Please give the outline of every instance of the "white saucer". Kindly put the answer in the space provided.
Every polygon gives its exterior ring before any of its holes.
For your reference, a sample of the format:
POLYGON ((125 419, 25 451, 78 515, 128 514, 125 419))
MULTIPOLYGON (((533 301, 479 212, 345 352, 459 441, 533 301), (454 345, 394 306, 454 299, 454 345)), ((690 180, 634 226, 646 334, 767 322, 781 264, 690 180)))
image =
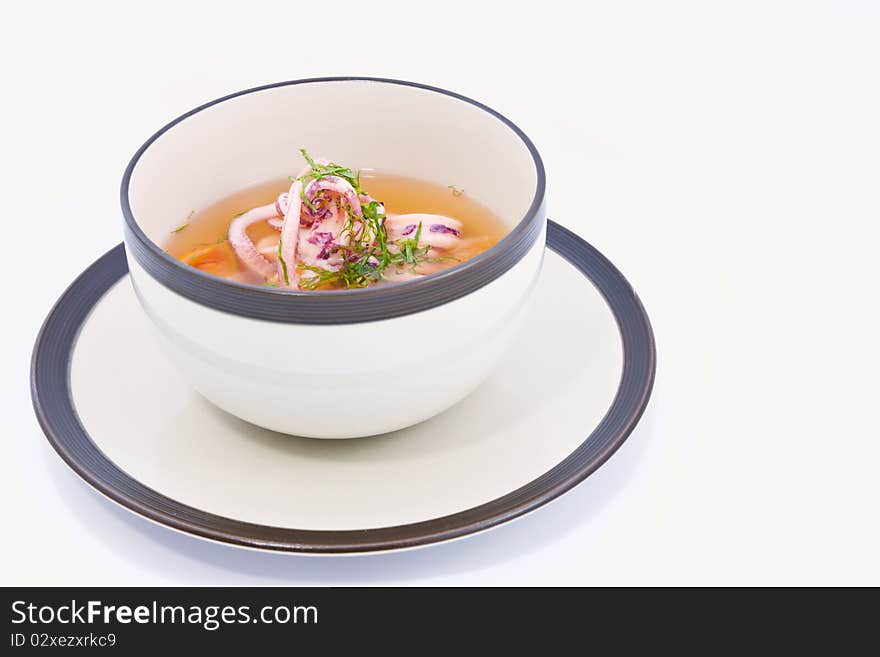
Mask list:
POLYGON ((70 287, 48 317, 35 346, 31 388, 38 417, 51 443, 73 470, 109 498, 153 520, 202 537, 257 548, 304 552, 361 552, 403 548, 449 539, 489 528, 540 506, 585 479, 619 447, 645 409, 653 380, 655 356, 650 324, 637 298, 618 271, 592 247, 551 222, 546 261, 530 317, 514 349, 491 379, 464 401, 436 418, 411 428, 381 436, 343 441, 312 440, 278 434, 252 426, 213 407, 185 384, 161 351, 132 291, 121 245, 101 258, 70 287))

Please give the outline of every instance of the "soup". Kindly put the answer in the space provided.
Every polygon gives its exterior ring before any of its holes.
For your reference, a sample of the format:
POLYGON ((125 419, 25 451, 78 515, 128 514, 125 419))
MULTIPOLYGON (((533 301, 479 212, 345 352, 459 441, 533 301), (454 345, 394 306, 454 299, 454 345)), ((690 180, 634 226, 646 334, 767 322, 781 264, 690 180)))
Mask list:
POLYGON ((194 212, 171 233, 165 249, 170 255, 207 273, 242 282, 273 287, 309 290, 356 288, 417 279, 461 263, 495 245, 507 231, 504 223, 462 189, 369 170, 357 172, 326 160, 313 160, 302 150, 308 165, 295 178, 280 178, 243 189, 206 208, 194 212))

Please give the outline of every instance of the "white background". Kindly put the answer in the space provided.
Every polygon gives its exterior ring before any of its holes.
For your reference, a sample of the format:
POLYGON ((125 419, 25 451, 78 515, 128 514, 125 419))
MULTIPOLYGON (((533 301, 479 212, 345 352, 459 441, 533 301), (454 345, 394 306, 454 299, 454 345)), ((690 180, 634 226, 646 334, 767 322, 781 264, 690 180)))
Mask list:
POLYGON ((868 2, 503 3, 507 10, 486 3, 332 2, 165 3, 17 3, 5 9, 0 47, 4 99, 0 102, 3 272, 2 373, 2 584, 880 584, 880 435, 876 420, 880 324, 877 254, 880 243, 880 4, 868 2), (617 263, 639 293, 655 325, 659 362, 654 398, 642 423, 618 454, 587 482, 548 507, 503 528, 455 543, 396 555, 321 559, 245 552, 172 533, 121 510, 93 493, 62 465, 43 438, 31 411, 27 382, 30 351, 42 318, 73 277, 122 237, 117 188, 125 163, 145 138, 170 119, 206 100, 260 83, 311 76, 348 74, 392 77, 436 84, 484 101, 517 122, 536 142, 548 168, 552 217, 579 232, 617 263))

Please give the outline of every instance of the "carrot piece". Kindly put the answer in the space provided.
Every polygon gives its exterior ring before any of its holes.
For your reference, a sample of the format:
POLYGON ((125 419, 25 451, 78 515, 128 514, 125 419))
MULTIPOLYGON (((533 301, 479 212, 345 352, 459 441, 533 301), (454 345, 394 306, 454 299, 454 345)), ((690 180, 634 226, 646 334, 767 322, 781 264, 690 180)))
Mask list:
POLYGON ((201 246, 196 248, 182 257, 182 261, 198 269, 218 276, 225 277, 233 276, 241 271, 239 261, 227 239, 216 244, 201 246))

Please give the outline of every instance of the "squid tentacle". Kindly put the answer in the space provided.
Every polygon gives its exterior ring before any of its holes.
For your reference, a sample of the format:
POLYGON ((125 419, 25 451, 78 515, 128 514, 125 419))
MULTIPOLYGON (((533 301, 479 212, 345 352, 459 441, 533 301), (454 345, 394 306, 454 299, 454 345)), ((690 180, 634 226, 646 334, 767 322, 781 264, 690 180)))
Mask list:
POLYGON ((253 242, 247 234, 247 228, 253 224, 276 216, 276 204, 267 204, 250 210, 235 218, 230 224, 228 231, 228 239, 236 254, 247 268, 265 277, 271 276, 274 272, 275 266, 259 252, 253 242))
POLYGON ((297 179, 292 184, 288 193, 289 202, 285 211, 281 229, 281 234, 279 244, 279 257, 276 265, 280 287, 295 289, 299 286, 296 269, 296 249, 298 240, 300 224, 301 202, 302 182, 297 179))

